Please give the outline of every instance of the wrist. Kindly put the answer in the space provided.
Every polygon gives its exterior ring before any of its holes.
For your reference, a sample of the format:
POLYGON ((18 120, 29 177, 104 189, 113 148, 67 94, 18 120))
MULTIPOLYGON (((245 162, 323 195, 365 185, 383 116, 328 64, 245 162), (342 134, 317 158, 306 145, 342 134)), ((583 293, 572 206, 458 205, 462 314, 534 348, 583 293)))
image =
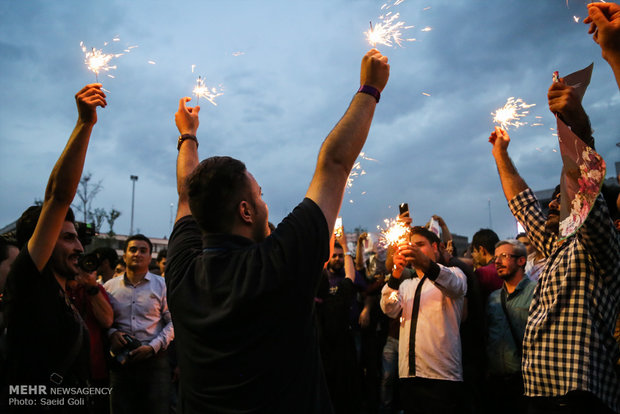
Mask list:
POLYGON ((177 144, 177 150, 180 150, 184 142, 189 141, 193 141, 195 144, 197 149, 199 144, 196 135, 192 134, 183 134, 179 136, 177 144))
POLYGON ((370 85, 364 84, 358 89, 357 93, 360 93, 367 94, 375 98, 376 102, 378 103, 380 99, 380 91, 376 88, 370 85))

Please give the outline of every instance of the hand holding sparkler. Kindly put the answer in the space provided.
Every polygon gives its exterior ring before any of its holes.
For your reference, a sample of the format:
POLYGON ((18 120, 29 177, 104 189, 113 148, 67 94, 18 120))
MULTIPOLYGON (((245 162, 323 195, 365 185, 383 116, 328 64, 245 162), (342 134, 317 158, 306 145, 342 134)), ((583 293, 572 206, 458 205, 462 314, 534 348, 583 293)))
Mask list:
POLYGON ((490 134, 489 141, 493 146, 492 152, 496 159, 498 155, 506 153, 507 155, 507 149, 510 142, 510 138, 506 130, 496 126, 494 131, 490 134))
POLYGON ((576 135, 586 142, 590 141, 592 136, 589 118, 581 104, 581 99, 575 91, 575 88, 564 83, 561 77, 557 82, 553 82, 549 88, 547 96, 550 111, 555 114, 567 124, 576 135))
POLYGON ((99 106, 103 108, 107 106, 106 97, 105 93, 101 89, 101 84, 99 83, 87 85, 78 92, 75 96, 79 118, 78 123, 91 126, 97 123, 97 116, 96 107, 99 106))
POLYGON ((192 99, 189 97, 185 97, 180 100, 179 104, 179 108, 175 115, 175 122, 178 129, 182 136, 186 134, 196 136, 197 131, 199 124, 199 118, 200 106, 191 107, 187 107, 186 103, 192 99))
POLYGON ((361 66, 360 85, 363 86, 370 86, 376 89, 380 92, 382 92, 387 83, 389 76, 390 67, 388 63, 388 58, 380 53, 378 50, 373 48, 363 57, 361 66))

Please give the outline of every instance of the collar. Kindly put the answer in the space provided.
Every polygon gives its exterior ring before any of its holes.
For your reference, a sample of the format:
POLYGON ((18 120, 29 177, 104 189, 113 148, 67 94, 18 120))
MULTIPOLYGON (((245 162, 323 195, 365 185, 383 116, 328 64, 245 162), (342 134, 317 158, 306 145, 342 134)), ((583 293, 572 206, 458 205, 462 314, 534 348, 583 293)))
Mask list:
MULTIPOLYGON (((153 273, 152 275, 148 270, 146 274, 144 277, 138 284, 139 286, 144 281, 150 282, 152 278, 153 273)), ((126 271, 123 275, 123 281, 125 285, 130 285, 134 286, 128 278, 127 275, 126 271)))
POLYGON ((203 248, 208 251, 221 251, 237 249, 247 247, 255 244, 256 243, 252 240, 242 236, 232 234, 220 233, 210 233, 202 235, 202 240, 203 248))
POLYGON ((522 279, 521 280, 515 288, 515 289, 512 293, 508 293, 507 289, 506 288, 506 283, 503 284, 502 288, 506 293, 509 297, 517 294, 524 289, 526 285, 530 283, 530 281, 529 277, 525 274, 524 274, 522 279))

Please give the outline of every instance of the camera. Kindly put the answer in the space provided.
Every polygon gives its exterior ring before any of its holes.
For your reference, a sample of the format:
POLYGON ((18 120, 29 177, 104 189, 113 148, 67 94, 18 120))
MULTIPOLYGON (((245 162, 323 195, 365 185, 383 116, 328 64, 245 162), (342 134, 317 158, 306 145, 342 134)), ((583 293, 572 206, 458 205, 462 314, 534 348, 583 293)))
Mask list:
POLYGON ((80 256, 78 260, 78 266, 84 271, 88 273, 95 271, 99 267, 100 263, 100 259, 96 253, 91 253, 80 256))
POLYGON ((125 340, 127 342, 122 349, 115 354, 110 350, 110 354, 115 358, 117 362, 123 365, 126 363, 129 358, 129 353, 143 344, 140 341, 128 334, 122 334, 122 336, 125 340))

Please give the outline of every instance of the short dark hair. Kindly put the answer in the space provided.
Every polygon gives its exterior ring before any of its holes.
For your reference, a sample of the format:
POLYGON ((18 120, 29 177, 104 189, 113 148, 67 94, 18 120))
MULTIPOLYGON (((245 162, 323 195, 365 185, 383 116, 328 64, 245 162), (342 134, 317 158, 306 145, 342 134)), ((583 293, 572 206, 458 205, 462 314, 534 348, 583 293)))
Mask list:
MULTIPOLYGON (((19 247, 23 248, 32 236, 34 232, 42 210, 42 206, 38 205, 33 205, 26 209, 19 218, 16 223, 16 239, 19 247)), ((65 217, 65 221, 69 221, 75 224, 75 216, 70 206, 65 217)))
POLYGON ((167 249, 161 249, 163 250, 159 251, 157 257, 156 262, 160 262, 163 258, 166 258, 167 254, 167 249))
POLYGON ((495 245, 499 242, 499 238, 497 234, 493 230, 489 229, 481 229, 475 233, 472 239, 472 248, 477 248, 480 246, 484 247, 492 256, 495 250, 495 245))
POLYGON ((413 226, 410 231, 410 235, 412 235, 416 234, 422 236, 428 240, 430 244, 436 243, 439 247, 439 245, 441 241, 437 235, 436 234, 425 227, 419 226, 413 226))
POLYGON ((94 253, 96 254, 100 261, 107 259, 111 268, 115 267, 118 261, 118 255, 115 249, 108 247, 100 247, 95 249, 94 253))
POLYGON ((203 160, 194 170, 187 179, 187 183, 190 211, 203 232, 214 233, 227 233, 231 231, 233 226, 236 208, 250 188, 246 174, 246 167, 244 163, 231 157, 225 156, 216 156, 203 160))
POLYGON ((528 234, 524 232, 521 232, 516 235, 515 239, 517 239, 517 240, 522 237, 525 237, 529 239, 528 234))
POLYGON ((149 246, 149 253, 152 253, 153 249, 153 247, 152 243, 149 238, 148 238, 142 234, 136 234, 127 238, 127 239, 125 243, 123 251, 126 252, 130 242, 134 240, 138 240, 146 242, 149 246))
POLYGON ((339 248, 339 249, 343 249, 342 245, 338 242, 334 242, 334 249, 339 248))

